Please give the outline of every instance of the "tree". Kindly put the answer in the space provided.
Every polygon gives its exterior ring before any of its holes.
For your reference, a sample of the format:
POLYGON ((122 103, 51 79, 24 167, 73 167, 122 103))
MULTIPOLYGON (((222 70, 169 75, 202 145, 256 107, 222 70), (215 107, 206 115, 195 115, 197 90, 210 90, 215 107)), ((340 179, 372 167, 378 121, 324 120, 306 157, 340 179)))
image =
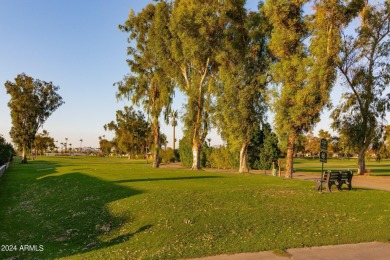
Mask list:
POLYGON ((267 0, 266 5, 266 13, 273 28, 269 45, 270 49, 277 60, 271 68, 271 74, 277 87, 276 98, 272 104, 275 114, 275 121, 280 138, 287 138, 286 178, 292 178, 293 168, 293 160, 296 139, 301 133, 310 131, 319 120, 320 114, 324 106, 329 105, 329 95, 336 78, 336 69, 340 40, 340 32, 353 16, 355 9, 350 6, 356 6, 353 0, 350 5, 345 6, 342 0, 319 0, 314 3, 315 12, 312 16, 304 17, 303 12, 303 7, 308 1, 267 0), (305 39, 310 36, 309 46, 305 46, 305 39))
POLYGON ((164 109, 166 122, 168 122, 168 116, 174 90, 174 85, 170 77, 167 76, 162 58, 167 55, 167 47, 164 41, 164 37, 168 33, 166 24, 168 23, 171 9, 170 5, 164 1, 155 4, 148 4, 141 12, 136 15, 131 11, 128 19, 125 24, 118 27, 124 32, 130 33, 128 41, 135 41, 135 47, 128 46, 128 55, 131 58, 127 60, 130 68, 131 74, 127 75, 122 82, 117 83, 118 89, 117 98, 129 98, 134 105, 142 104, 148 115, 152 116, 152 121, 151 126, 154 138, 154 144, 153 167, 159 168, 160 129, 159 118, 164 109))
POLYGON ((141 111, 134 111, 132 107, 125 106, 123 111, 119 109, 116 113, 116 122, 112 121, 104 126, 104 130, 115 131, 116 138, 118 145, 120 149, 127 152, 129 160, 131 156, 140 153, 147 154, 147 148, 151 144, 150 135, 150 127, 149 123, 145 119, 145 117, 141 111))
POLYGON ((267 81, 268 60, 269 54, 267 50, 267 45, 269 33, 268 27, 263 13, 247 12, 244 7, 244 1, 237 1, 236 4, 232 5, 226 13, 226 22, 228 25, 225 31, 222 51, 219 53, 218 60, 219 61, 218 76, 221 82, 219 85, 217 96, 217 107, 216 111, 219 128, 223 139, 240 151, 240 161, 239 172, 248 172, 248 149, 252 136, 260 130, 260 126, 264 121, 266 109, 264 94, 267 81))
POLYGON ((192 139, 192 156, 193 158, 192 169, 200 169, 200 157, 202 146, 208 133, 211 124, 210 119, 212 112, 212 91, 216 82, 217 66, 216 58, 222 37, 222 34, 225 27, 222 21, 222 16, 226 10, 221 10, 225 6, 221 1, 213 0, 176 0, 169 21, 169 33, 166 38, 166 43, 169 47, 169 55, 160 58, 167 61, 165 67, 169 69, 169 73, 183 92, 187 97, 186 110, 184 117, 184 122, 185 128, 192 139))
POLYGON ((271 169, 272 163, 278 162, 277 161, 280 155, 280 151, 278 147, 278 139, 275 133, 273 133, 269 125, 265 125, 263 129, 264 137, 264 141, 262 146, 260 149, 259 159, 258 166, 259 169, 264 169, 266 170, 271 169))
POLYGON ((80 151, 81 153, 83 148, 82 147, 83 139, 78 140, 80 141, 80 151))
POLYGON ((310 153, 314 160, 314 155, 318 154, 320 150, 320 141, 318 137, 314 136, 314 135, 311 131, 307 136, 306 142, 305 145, 305 151, 310 153))
POLYGON ((103 136, 99 136, 99 146, 101 153, 103 156, 108 155, 111 153, 112 146, 113 146, 109 140, 108 140, 103 136))
POLYGON ((54 149, 55 147, 54 140, 55 139, 49 136, 49 132, 45 130, 43 130, 41 134, 36 135, 34 143, 35 153, 35 155, 37 155, 39 151, 40 156, 41 155, 45 154, 48 149, 54 149))
POLYGON ((173 128, 173 150, 175 150, 176 137, 175 133, 175 129, 177 125, 178 113, 178 111, 177 110, 173 110, 170 114, 171 120, 171 124, 173 128))
POLYGON ((60 89, 51 82, 47 82, 35 79, 23 73, 15 77, 15 82, 6 81, 5 85, 7 92, 11 97, 8 105, 11 111, 12 125, 10 135, 16 145, 22 152, 22 163, 27 163, 27 153, 31 152, 31 149, 34 142, 37 131, 45 122, 50 115, 60 106, 64 103, 61 96, 56 92, 60 89))
POLYGON ((344 79, 344 85, 348 87, 350 91, 343 93, 341 102, 332 113, 333 122, 332 127, 340 133, 347 137, 351 143, 355 144, 358 150, 358 174, 364 174, 366 169, 365 160, 365 155, 367 150, 371 145, 377 133, 383 130, 385 120, 386 112, 390 110, 390 94, 385 95, 385 89, 388 88, 390 81, 390 62, 389 58, 390 48, 390 5, 388 0, 383 6, 373 6, 366 4, 361 13, 361 23, 358 29, 356 37, 346 35, 343 39, 340 57, 339 71, 344 79))

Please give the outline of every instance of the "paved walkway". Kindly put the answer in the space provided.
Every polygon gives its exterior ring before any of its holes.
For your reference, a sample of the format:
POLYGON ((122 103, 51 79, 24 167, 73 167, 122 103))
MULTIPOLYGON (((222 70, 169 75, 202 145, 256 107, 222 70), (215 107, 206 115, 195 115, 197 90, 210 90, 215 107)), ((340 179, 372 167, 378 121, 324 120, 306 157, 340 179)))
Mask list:
MULTIPOLYGON (((390 191, 390 176, 368 176, 356 175, 356 173, 353 177, 352 182, 352 187, 355 188, 357 187, 362 188, 385 190, 390 191)), ((293 177, 296 178, 300 179, 311 180, 320 178, 320 176, 315 174, 296 172, 298 173, 294 173, 293 177)), ((389 258, 390 260, 390 255, 389 258)))
POLYGON ((287 252, 290 256, 283 256, 277 255, 270 251, 254 253, 246 253, 230 255, 222 255, 200 258, 196 258, 191 260, 285 260, 289 259, 298 260, 368 260, 366 259, 375 260, 390 260, 390 244, 375 242, 371 242, 369 243, 364 243, 344 245, 328 246, 306 248, 288 249, 287 252))

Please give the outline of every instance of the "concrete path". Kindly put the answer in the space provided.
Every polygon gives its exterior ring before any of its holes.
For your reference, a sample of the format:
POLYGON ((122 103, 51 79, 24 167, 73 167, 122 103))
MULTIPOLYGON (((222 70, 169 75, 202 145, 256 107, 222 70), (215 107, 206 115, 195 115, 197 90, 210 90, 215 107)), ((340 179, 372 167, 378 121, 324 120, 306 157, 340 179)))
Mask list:
POLYGON ((371 242, 369 243, 364 243, 344 245, 328 246, 306 248, 288 249, 287 252, 290 256, 283 256, 277 255, 270 251, 254 253, 245 253, 230 255, 222 255, 200 258, 195 258, 191 260, 285 260, 289 259, 298 260, 368 260, 366 259, 375 260, 390 260, 390 244, 387 243, 371 242))
MULTIPOLYGON (((390 191, 390 176, 370 176, 358 175, 354 175, 352 181, 352 187, 355 188, 357 187, 364 188, 382 190, 390 191)), ((293 174, 293 178, 308 180, 312 180, 320 178, 319 174, 314 174, 298 172, 293 174)))

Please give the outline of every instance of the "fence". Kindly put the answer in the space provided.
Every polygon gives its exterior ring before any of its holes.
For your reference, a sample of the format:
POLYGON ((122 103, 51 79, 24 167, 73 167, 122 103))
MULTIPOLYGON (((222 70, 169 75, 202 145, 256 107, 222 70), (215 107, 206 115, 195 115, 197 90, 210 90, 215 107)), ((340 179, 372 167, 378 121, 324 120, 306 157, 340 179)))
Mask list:
POLYGON ((0 167, 0 179, 5 172, 7 168, 8 170, 8 168, 10 164, 10 162, 9 162, 4 165, 0 167))

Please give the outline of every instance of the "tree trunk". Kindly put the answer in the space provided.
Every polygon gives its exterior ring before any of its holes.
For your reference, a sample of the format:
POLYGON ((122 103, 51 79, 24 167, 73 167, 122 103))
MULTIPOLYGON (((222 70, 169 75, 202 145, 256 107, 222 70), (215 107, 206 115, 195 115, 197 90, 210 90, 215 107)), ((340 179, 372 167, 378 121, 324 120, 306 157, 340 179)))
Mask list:
POLYGON ((286 163, 286 167, 285 178, 292 178, 293 176, 293 162, 295 143, 295 136, 291 134, 288 136, 287 147, 287 152, 286 163))
POLYGON ((22 159, 21 163, 27 163, 27 153, 26 155, 27 152, 25 147, 23 147, 22 152, 22 159))
POLYGON ((192 170, 197 170, 201 169, 200 162, 200 157, 201 147, 198 143, 194 141, 193 144, 192 151, 193 155, 193 159, 192 170))
POLYGON ((359 151, 358 158, 358 170, 357 174, 362 175, 366 172, 365 157, 365 149, 363 149, 359 151))
POLYGON ((249 144, 250 143, 246 142, 242 145, 240 152, 240 163, 239 172, 241 173, 245 173, 249 172, 248 163, 248 158, 247 151, 249 144))
POLYGON ((152 167, 155 168, 159 168, 159 160, 160 142, 160 129, 158 121, 158 117, 154 117, 154 126, 152 126, 154 139, 154 150, 153 159, 153 163, 152 167))
POLYGON ((175 134, 175 126, 173 126, 173 150, 175 150, 175 141, 176 143, 175 134))

